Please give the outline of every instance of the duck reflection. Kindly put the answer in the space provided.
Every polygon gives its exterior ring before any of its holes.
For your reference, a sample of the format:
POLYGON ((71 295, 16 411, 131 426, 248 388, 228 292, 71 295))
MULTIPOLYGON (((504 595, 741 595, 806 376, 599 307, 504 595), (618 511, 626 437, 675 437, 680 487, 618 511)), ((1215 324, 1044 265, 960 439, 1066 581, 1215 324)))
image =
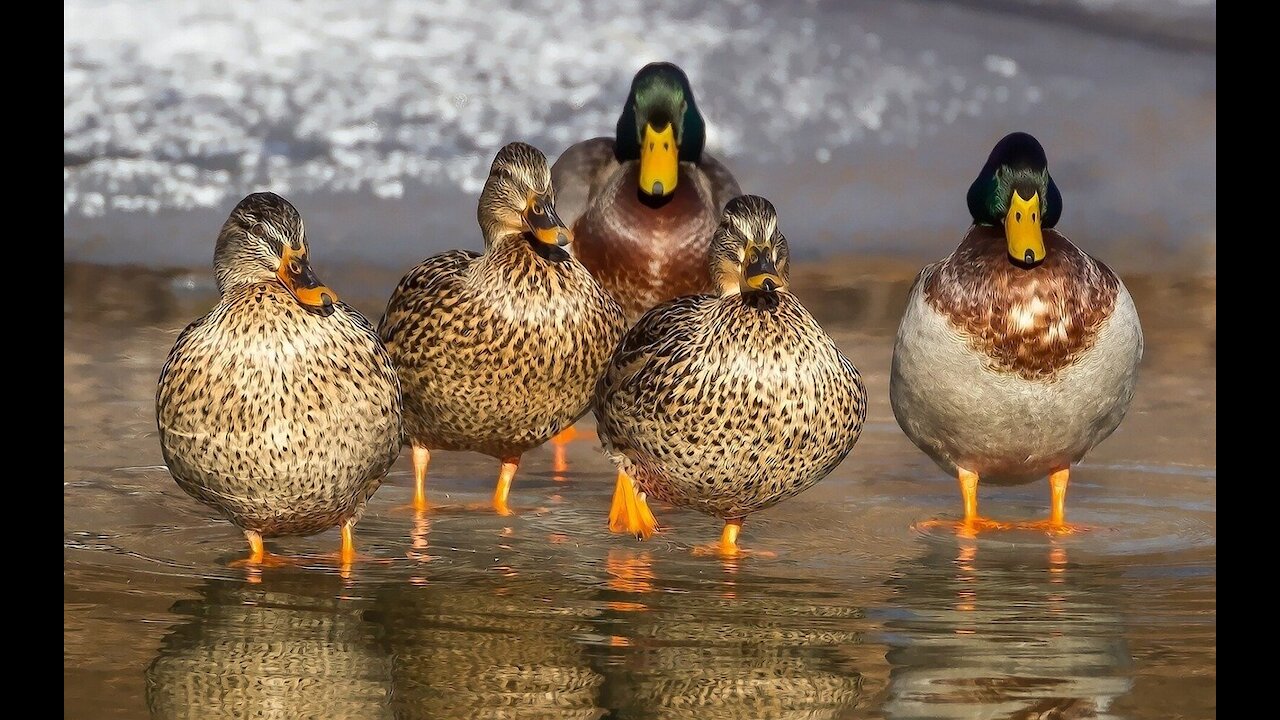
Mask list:
POLYGON ((209 580, 199 590, 201 599, 177 602, 172 612, 189 618, 165 636, 159 653, 146 670, 146 698, 153 718, 252 718, 290 720, 301 718, 391 718, 388 703, 390 695, 390 661, 377 648, 375 628, 362 620, 359 603, 343 598, 343 580, 336 576, 301 572, 275 572, 247 581, 209 580))
POLYGON ((603 592, 609 646, 601 665, 608 678, 604 700, 622 718, 831 718, 853 709, 876 682, 867 677, 887 675, 882 652, 861 644, 867 625, 860 608, 848 604, 845 594, 803 583, 753 574, 749 566, 721 565, 720 577, 698 582, 668 581, 664 579, 697 577, 689 568, 666 568, 664 555, 615 549, 608 557, 606 588, 603 592))
POLYGON ((562 718, 592 720, 606 714, 597 701, 603 676, 591 669, 577 638, 592 632, 591 617, 598 614, 588 603, 550 588, 564 588, 566 580, 547 577, 552 574, 509 566, 482 570, 465 569, 460 576, 428 578, 424 584, 392 584, 379 589, 374 609, 366 616, 379 627, 379 635, 393 661, 391 671, 394 689, 390 703, 396 718, 562 718))
POLYGON ((980 545, 972 538, 960 537, 931 545, 924 557, 904 566, 890 585, 898 592, 893 602, 895 617, 886 622, 891 674, 885 713, 891 717, 1049 719, 1108 718, 1111 702, 1131 689, 1130 660, 1118 607, 1120 582, 1106 567, 1071 563, 1066 546, 980 545))

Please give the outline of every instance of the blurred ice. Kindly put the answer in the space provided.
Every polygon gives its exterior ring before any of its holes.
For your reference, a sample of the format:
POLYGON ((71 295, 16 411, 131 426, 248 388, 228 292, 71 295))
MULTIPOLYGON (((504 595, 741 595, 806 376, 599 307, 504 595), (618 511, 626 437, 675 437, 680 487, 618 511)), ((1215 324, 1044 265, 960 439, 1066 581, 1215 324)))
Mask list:
MULTIPOLYGON (((709 145, 728 158, 747 191, 830 196, 832 185, 847 186, 865 163, 889 171, 891 187, 900 181, 894 163, 920 163, 914 151, 935 138, 967 133, 982 141, 957 143, 957 164, 971 174, 1000 134, 1033 121, 1094 92, 1093 83, 1115 83, 1096 61, 1082 72, 1071 53, 1112 51, 1090 34, 1066 29, 1066 44, 1035 36, 1055 27, 941 3, 730 2, 689 4, 664 0, 627 4, 550 0, 513 3, 490 0, 391 1, 372 5, 311 0, 265 4, 219 1, 68 0, 64 5, 64 226, 68 257, 119 262, 203 264, 221 218, 244 193, 268 187, 298 202, 311 227, 327 227, 343 241, 363 236, 370 241, 346 251, 396 261, 465 242, 437 235, 472 234, 474 199, 496 148, 514 138, 530 141, 554 157, 573 141, 610 133, 634 70, 651 60, 672 59, 687 70, 710 123, 709 145), (305 208, 298 198, 337 199, 341 207, 305 208), (1034 61, 1045 52, 1066 53, 1067 64, 1034 61), (827 169, 814 181, 805 170, 816 163, 827 169), (382 227, 368 227, 370 219, 399 216, 382 227)), ((1201 92, 1215 92, 1212 55, 1189 58, 1205 77, 1183 79, 1201 92)), ((1163 51, 1121 44, 1119 51, 1155 68, 1163 51)), ((828 214, 815 216, 826 232, 847 239, 850 221, 828 214)), ((1106 4, 1131 9, 1139 0, 1080 0, 1071 6, 1093 13, 1106 4)), ((872 215, 872 231, 893 229, 893 214, 872 215)), ((1175 0, 1181 6, 1215 7, 1198 0, 1175 0)), ((1187 94, 1180 86, 1158 100, 1187 94)))

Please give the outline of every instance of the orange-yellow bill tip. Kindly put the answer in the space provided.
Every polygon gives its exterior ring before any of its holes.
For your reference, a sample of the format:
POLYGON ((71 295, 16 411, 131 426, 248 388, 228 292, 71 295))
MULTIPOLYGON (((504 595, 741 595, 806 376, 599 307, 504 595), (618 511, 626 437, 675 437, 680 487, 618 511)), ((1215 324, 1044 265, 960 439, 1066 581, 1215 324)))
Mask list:
POLYGON ((760 273, 746 276, 745 281, 748 286, 754 290, 762 290, 771 292, 782 288, 785 284, 781 277, 775 273, 760 273))
POLYGON ((548 228, 539 228, 532 230, 534 237, 541 242, 550 245, 555 245, 561 247, 569 245, 572 241, 573 237, 572 232, 568 228, 560 227, 552 227, 548 228))
POLYGON ((549 194, 531 198, 524 213, 526 227, 536 240, 545 244, 563 247, 569 245, 573 239, 573 233, 558 216, 555 210, 553 202, 549 194))
POLYGON ((746 285, 753 290, 760 290, 771 292, 785 287, 785 282, 772 258, 771 249, 750 248, 748 252, 747 261, 743 271, 743 279, 746 285))
POLYGON ((337 301, 337 295, 331 289, 326 286, 321 285, 313 288, 296 288, 293 293, 300 303, 309 307, 318 309, 329 308, 337 301))
POLYGON ((655 130, 652 125, 646 124, 641 140, 639 187, 642 192, 655 197, 670 195, 677 188, 679 164, 679 148, 675 138, 673 125, 668 124, 661 130, 655 130))
POLYGON ((312 269, 304 252, 294 250, 290 245, 285 245, 277 276, 293 297, 303 306, 324 316, 331 315, 339 299, 337 294, 330 288, 322 284, 312 269))

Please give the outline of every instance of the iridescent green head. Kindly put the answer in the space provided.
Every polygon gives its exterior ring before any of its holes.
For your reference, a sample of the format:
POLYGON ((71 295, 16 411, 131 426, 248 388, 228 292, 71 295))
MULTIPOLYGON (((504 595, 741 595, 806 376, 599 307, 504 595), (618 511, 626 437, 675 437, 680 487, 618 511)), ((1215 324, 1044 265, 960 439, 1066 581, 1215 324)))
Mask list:
POLYGON ((645 66, 636 75, 616 129, 615 156, 621 162, 640 160, 639 188, 643 192, 654 197, 664 197, 674 192, 678 181, 678 165, 680 161, 699 163, 705 142, 705 123, 697 108, 687 76, 680 68, 671 63, 657 62, 645 66))
POLYGON ((1052 228, 1061 216, 1062 197, 1047 168, 1047 159, 1044 149, 1032 135, 1015 131, 1001 139, 995 146, 982 170, 969 189, 966 201, 975 224, 1004 226, 1010 256, 1017 262, 1030 266, 1043 261, 1046 252, 1041 228, 1052 228))

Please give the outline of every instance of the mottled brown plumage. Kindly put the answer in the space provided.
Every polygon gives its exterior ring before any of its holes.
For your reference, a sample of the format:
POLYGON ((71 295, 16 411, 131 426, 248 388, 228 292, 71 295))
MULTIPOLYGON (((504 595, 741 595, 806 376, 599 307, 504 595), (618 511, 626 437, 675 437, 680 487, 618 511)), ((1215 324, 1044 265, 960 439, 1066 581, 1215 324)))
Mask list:
POLYGON ((1050 378, 1060 369, 1067 367, 1094 345, 1098 332, 1113 310, 1121 283, 1109 267, 1080 250, 1055 230, 1044 230, 1046 260, 1029 269, 1010 262, 1003 229, 989 226, 973 226, 952 255, 927 269, 920 279, 925 299, 937 311, 946 315, 949 321, 1000 370, 1015 372, 1025 379, 1050 378))
POLYGON ((431 257, 409 272, 393 292, 379 329, 399 371, 404 388, 406 439, 416 448, 476 451, 514 464, 521 454, 570 426, 588 410, 593 387, 626 325, 620 308, 576 259, 559 246, 538 240, 531 229, 536 207, 555 220, 550 176, 543 154, 523 143, 512 143, 497 154, 480 201, 479 218, 487 246, 484 254, 453 250, 431 257))
POLYGON ((810 487, 837 466, 854 447, 866 415, 866 394, 858 371, 786 286, 789 246, 777 227, 775 210, 766 200, 748 195, 729 202, 717 231, 709 267, 720 294, 689 296, 666 302, 651 310, 626 334, 597 388, 594 406, 600 438, 612 460, 648 495, 726 519, 737 519, 771 506, 810 487))
POLYGON ((186 328, 178 337, 159 378, 156 409, 163 458, 179 486, 190 495, 220 511, 251 537, 313 534, 341 524, 351 529, 398 454, 401 440, 400 390, 393 364, 367 320, 323 287, 289 287, 280 278, 282 272, 315 281, 307 262, 307 247, 300 215, 286 200, 268 192, 243 199, 222 228, 214 260, 222 300, 212 310, 186 328), (323 291, 324 305, 306 307, 298 298, 323 291))

